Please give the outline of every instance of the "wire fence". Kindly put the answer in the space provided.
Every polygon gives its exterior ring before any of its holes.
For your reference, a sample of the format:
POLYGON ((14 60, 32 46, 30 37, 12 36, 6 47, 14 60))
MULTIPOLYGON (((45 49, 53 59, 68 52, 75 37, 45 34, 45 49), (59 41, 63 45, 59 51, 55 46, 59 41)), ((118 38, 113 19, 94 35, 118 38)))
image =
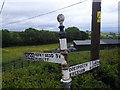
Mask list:
POLYGON ((16 69, 27 67, 31 65, 33 65, 39 63, 35 61, 25 60, 23 58, 19 58, 19 59, 8 61, 10 62, 2 62, 0 65, 1 67, 2 65, 2 72, 10 71, 16 69))
MULTIPOLYGON (((14 60, 10 60, 6 62, 0 62, 0 67, 2 67, 2 72, 11 71, 11 70, 18 69, 30 66, 31 65, 35 65, 40 64, 38 62, 40 61, 26 60, 24 58, 20 57, 18 58, 14 60)), ((45 53, 54 53, 52 52, 56 53, 60 51, 58 50, 52 50, 48 51, 42 51, 45 53)))
MULTIPOLYGON (((30 60, 26 60, 22 57, 20 57, 14 60, 10 60, 6 62, 0 62, 0 67, 2 67, 2 72, 10 71, 16 69, 18 69, 30 66, 31 65, 38 65, 39 63, 38 64, 39 61, 30 60)), ((45 51, 42 52, 44 53, 60 53, 60 49, 59 48, 57 49, 45 51)), ((68 49, 68 52, 73 52, 72 48, 70 46, 68 49)), ((75 49, 74 51, 76 51, 75 49)))

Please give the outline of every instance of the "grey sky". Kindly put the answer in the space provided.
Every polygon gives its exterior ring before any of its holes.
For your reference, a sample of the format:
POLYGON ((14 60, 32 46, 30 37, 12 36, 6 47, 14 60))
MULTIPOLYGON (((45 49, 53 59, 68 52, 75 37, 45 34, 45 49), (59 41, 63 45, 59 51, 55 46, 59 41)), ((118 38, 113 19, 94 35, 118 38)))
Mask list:
MULTIPOLYGON (((92 0, 87 0, 87 1, 72 7, 67 8, 63 10, 58 11, 47 15, 32 19, 24 22, 12 24, 10 25, 6 23, 8 23, 24 19, 38 15, 46 13, 51 11, 56 10, 61 8, 85 0, 6 0, 2 13, 2 24, 3 24, 2 28, 5 29, 14 30, 12 31, 18 30, 22 31, 26 29, 27 28, 31 27, 39 29, 46 29, 54 31, 60 30, 56 28, 59 26, 57 25, 59 25, 56 19, 57 15, 61 13, 65 15, 65 20, 64 24, 66 28, 69 27, 74 26, 78 27, 83 30, 90 30, 91 26, 91 22, 92 6, 92 0)), ((104 32, 108 32, 112 30, 116 32, 118 31, 118 4, 119 0, 102 0, 102 31, 104 32)), ((1 6, 3 1, 4 0, 1 0, 0 5, 1 6)))

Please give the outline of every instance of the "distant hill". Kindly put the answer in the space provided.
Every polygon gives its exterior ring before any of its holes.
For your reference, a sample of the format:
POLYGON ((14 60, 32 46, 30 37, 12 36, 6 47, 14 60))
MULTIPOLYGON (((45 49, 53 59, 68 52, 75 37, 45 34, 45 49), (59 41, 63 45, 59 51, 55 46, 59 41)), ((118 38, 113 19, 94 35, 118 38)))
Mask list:
MULTIPOLYGON (((101 32, 101 39, 120 39, 120 34, 118 34, 111 32, 107 33, 101 32)), ((86 32, 89 36, 90 39, 91 37, 91 31, 86 31, 86 32)))

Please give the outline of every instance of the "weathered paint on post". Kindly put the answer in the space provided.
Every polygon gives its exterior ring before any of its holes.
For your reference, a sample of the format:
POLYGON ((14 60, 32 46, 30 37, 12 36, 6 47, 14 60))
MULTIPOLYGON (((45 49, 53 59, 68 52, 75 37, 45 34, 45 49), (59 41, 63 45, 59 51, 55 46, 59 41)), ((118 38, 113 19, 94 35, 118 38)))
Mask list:
MULTIPOLYGON (((63 22, 64 20, 64 15, 63 14, 59 14, 57 17, 57 19, 60 25, 59 27, 60 31, 59 34, 60 40, 59 38, 60 43, 60 47, 61 53, 64 57, 67 63, 67 52, 68 54, 67 47, 67 42, 66 38, 67 36, 64 30, 63 22)), ((63 83, 64 89, 70 90, 71 82, 72 81, 70 77, 69 70, 69 66, 66 62, 66 64, 61 64, 62 73, 63 75, 61 81, 63 83)))

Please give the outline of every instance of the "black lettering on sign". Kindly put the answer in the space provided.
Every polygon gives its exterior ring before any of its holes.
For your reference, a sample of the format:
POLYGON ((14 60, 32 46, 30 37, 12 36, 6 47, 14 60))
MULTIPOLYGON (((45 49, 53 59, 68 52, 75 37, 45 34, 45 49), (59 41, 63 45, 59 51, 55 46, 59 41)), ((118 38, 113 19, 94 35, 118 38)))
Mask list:
POLYGON ((55 54, 56 58, 61 58, 61 55, 57 54, 55 54))
POLYGON ((85 67, 89 66, 88 65, 88 63, 85 63, 85 67))
POLYGON ((90 66, 89 68, 91 71, 92 67, 92 62, 90 62, 90 66))
POLYGON ((76 70, 82 67, 80 66, 82 65, 77 65, 76 68, 76 70))
POLYGON ((59 58, 58 54, 56 54, 56 58, 59 58))
POLYGON ((45 57, 48 57, 48 54, 45 54, 45 57))
POLYGON ((35 56, 39 57, 43 56, 39 53, 35 53, 35 56))
POLYGON ((71 76, 75 76, 75 72, 73 72, 72 71, 71 76))
POLYGON ((44 61, 47 62, 48 62, 49 58, 44 58, 44 61))
POLYGON ((79 65, 77 65, 76 68, 76 70, 79 69, 79 65))
POLYGON ((38 57, 39 61, 44 61, 44 59, 43 58, 39 58, 38 57))
POLYGON ((45 54, 45 57, 53 58, 54 56, 54 54, 45 54))
POLYGON ((61 58, 61 55, 59 55, 59 58, 61 58))
POLYGON ((82 73, 85 72, 85 68, 81 70, 82 73))
POLYGON ((91 69, 95 68, 99 66, 99 61, 93 61, 92 64, 91 69))
POLYGON ((37 53, 33 54, 36 56, 41 56, 41 54, 37 53))
POLYGON ((30 60, 34 60, 34 53, 25 53, 24 56, 24 58, 30 60))
POLYGON ((70 72, 75 70, 75 67, 72 67, 70 68, 69 69, 70 72))
POLYGON ((91 71, 92 67, 91 65, 89 69, 90 69, 91 71))
POLYGON ((81 65, 83 65, 83 68, 89 66, 87 65, 89 64, 85 63, 81 65))
MULTIPOLYGON (((85 67, 84 64, 80 64, 80 65, 70 67, 69 70, 70 72, 73 71, 81 69, 85 67)), ((86 64, 85 64, 86 66, 88 65, 86 64)))
POLYGON ((54 58, 54 54, 51 54, 50 57, 53 58, 54 58))
POLYGON ((83 68, 84 67, 82 63, 80 66, 80 68, 83 68))
POLYGON ((39 58, 35 56, 34 59, 35 60, 39 60, 39 58))
POLYGON ((83 68, 83 65, 81 64, 80 63, 79 68, 83 68))
POLYGON ((70 73, 72 71, 70 67, 69 70, 70 73))
POLYGON ((73 71, 77 70, 75 68, 77 67, 73 67, 72 70, 73 71))
POLYGON ((38 54, 38 56, 42 57, 42 54, 38 54))
POLYGON ((41 57, 45 57, 43 53, 42 52, 41 57))
POLYGON ((79 74, 79 71, 76 71, 76 75, 79 74))
POLYGON ((77 74, 81 74, 81 73, 85 72, 85 69, 80 69, 82 70, 77 71, 77 74))
POLYGON ((39 54, 40 57, 44 57, 44 54, 39 54))
POLYGON ((99 65, 99 61, 96 61, 96 67, 100 66, 99 65))
POLYGON ((70 72, 70 76, 76 76, 77 75, 85 72, 85 68, 71 73, 70 72))
POLYGON ((93 64, 93 68, 97 66, 97 62, 95 61, 93 64))

